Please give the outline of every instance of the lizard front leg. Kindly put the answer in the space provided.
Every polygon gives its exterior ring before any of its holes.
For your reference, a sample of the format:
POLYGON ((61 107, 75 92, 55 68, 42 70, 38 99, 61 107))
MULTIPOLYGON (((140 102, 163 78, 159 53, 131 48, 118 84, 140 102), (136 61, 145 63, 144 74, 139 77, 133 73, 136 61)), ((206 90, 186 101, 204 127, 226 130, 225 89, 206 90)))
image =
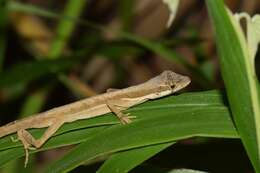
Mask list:
POLYGON ((18 138, 22 143, 24 147, 25 151, 25 162, 24 164, 26 168, 26 166, 28 162, 29 154, 28 150, 30 149, 31 150, 37 148, 40 148, 55 132, 62 126, 63 122, 64 121, 55 121, 44 133, 41 138, 37 139, 34 138, 28 131, 24 129, 20 130, 17 132, 18 138), (35 148, 33 148, 34 146, 35 148))
POLYGON ((108 107, 111 111, 112 112, 118 117, 122 124, 128 124, 132 122, 131 118, 132 119, 133 118, 137 118, 134 116, 129 116, 130 114, 131 113, 125 114, 121 111, 125 109, 126 109, 126 108, 116 104, 111 101, 108 101, 107 104, 108 107))

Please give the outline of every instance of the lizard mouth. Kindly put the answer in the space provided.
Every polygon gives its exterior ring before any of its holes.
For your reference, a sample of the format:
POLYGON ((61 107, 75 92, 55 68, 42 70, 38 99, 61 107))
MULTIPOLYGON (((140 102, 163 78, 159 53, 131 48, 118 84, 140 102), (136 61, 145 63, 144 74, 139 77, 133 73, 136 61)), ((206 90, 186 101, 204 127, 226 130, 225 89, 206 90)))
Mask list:
POLYGON ((183 88, 184 88, 190 84, 191 82, 192 81, 188 78, 186 79, 185 79, 177 85, 176 84, 171 86, 172 90, 172 92, 176 92, 182 89, 183 88))

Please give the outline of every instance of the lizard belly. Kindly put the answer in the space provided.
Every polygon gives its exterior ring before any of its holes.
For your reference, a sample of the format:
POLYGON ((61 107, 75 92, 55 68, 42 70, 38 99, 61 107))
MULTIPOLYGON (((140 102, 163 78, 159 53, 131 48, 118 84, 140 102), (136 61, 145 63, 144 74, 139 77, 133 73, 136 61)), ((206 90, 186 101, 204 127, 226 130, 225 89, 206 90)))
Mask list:
POLYGON ((86 119, 92 118, 95 117, 111 112, 109 108, 106 104, 102 104, 95 106, 91 108, 89 108, 85 110, 83 110, 79 112, 71 114, 65 116, 65 122, 72 122, 77 120, 86 119))

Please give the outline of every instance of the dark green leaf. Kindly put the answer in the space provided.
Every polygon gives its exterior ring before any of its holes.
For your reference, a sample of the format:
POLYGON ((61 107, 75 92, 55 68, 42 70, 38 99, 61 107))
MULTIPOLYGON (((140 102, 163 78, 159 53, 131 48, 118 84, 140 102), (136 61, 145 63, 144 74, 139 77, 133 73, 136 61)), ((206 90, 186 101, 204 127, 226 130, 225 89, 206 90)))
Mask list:
POLYGON ((18 85, 25 84, 31 81, 48 74, 61 72, 70 68, 77 62, 77 60, 67 59, 62 59, 58 60, 43 60, 31 62, 22 63, 15 65, 11 68, 1 73, 0 74, 0 87, 9 87, 13 85, 18 85))
POLYGON ((166 143, 148 146, 138 148, 124 151, 117 153, 113 154, 102 166, 97 172, 98 173, 116 173, 114 172, 126 173, 128 172, 135 167, 151 157, 168 147, 174 144, 176 142, 169 142, 171 143, 166 143))

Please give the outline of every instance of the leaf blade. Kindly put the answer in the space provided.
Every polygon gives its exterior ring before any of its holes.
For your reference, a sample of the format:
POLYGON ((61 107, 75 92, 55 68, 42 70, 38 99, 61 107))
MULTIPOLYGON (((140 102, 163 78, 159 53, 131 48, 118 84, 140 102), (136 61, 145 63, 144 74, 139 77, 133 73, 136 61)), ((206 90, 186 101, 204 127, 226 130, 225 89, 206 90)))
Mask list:
MULTIPOLYGON (((131 112, 138 117, 144 114, 145 110, 148 117, 147 119, 137 120, 133 123, 123 126, 120 125, 109 128, 105 131, 103 131, 87 141, 80 144, 63 158, 52 165, 46 170, 47 173, 52 172, 66 172, 78 166, 84 162, 94 159, 99 156, 107 154, 155 144, 167 142, 171 142, 196 136, 211 137, 218 137, 237 138, 236 131, 229 116, 227 109, 220 106, 215 105, 211 107, 205 106, 205 109, 198 108, 197 105, 189 107, 185 106, 179 109, 172 102, 172 106, 168 103, 166 98, 150 104, 144 104, 142 108, 138 107, 134 108, 131 112), (158 110, 158 105, 163 105, 163 111, 158 110), (152 115, 146 112, 152 112, 152 115), (88 148, 88 150, 84 149, 88 148)), ((191 97, 188 93, 185 97, 191 97)), ((205 99, 202 96, 201 99, 205 99)))
POLYGON ((253 164, 256 172, 260 172, 260 164, 259 160, 260 152, 260 126, 259 122, 260 116, 259 105, 259 98, 257 88, 257 81, 255 76, 254 67, 252 66, 251 59, 245 39, 241 33, 240 28, 236 26, 237 24, 233 21, 225 7, 223 1, 208 0, 207 3, 208 8, 214 27, 216 35, 218 49, 221 56, 220 55, 221 70, 227 91, 228 98, 229 102, 236 126, 242 139, 242 141, 253 164))
POLYGON ((143 162, 161 151, 170 146, 174 144, 176 142, 169 142, 171 143, 166 143, 155 145, 142 147, 113 154, 99 169, 96 173, 117 173, 115 172, 125 173, 129 172, 132 169, 143 162))

